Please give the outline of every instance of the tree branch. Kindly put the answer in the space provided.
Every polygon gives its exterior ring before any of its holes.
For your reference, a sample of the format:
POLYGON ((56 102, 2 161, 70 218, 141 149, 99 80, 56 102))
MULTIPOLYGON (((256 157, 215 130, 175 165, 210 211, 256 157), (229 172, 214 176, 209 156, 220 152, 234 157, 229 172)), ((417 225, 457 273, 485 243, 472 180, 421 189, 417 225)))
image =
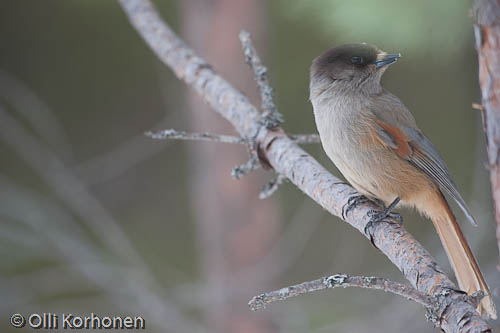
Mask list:
POLYGON ((276 192, 279 187, 286 179, 286 177, 280 174, 277 174, 276 176, 267 183, 259 194, 259 198, 261 199, 265 199, 269 197, 276 192))
POLYGON ((267 74, 267 68, 263 65, 257 52, 252 42, 250 34, 245 31, 241 31, 239 36, 243 49, 246 63, 250 66, 254 73, 255 80, 259 89, 261 100, 261 106, 263 113, 262 122, 264 126, 269 129, 275 129, 283 123, 283 116, 278 112, 273 99, 273 89, 269 82, 267 74))
POLYGON ((498 60, 500 56, 500 4, 494 0, 484 0, 482 1, 475 1, 474 12, 474 17, 475 21, 474 28, 477 49, 479 61, 479 81, 482 94, 482 105, 478 106, 482 116, 484 129, 486 137, 491 186, 495 209, 495 215, 497 226, 497 237, 499 252, 500 250, 500 106, 500 91, 498 88, 500 85, 500 64, 498 60))
POLYGON ((427 295, 422 293, 410 286, 385 279, 377 277, 357 276, 351 276, 344 274, 336 274, 312 281, 302 283, 259 295, 252 298, 249 302, 250 310, 255 311, 265 309, 268 304, 304 294, 325 289, 341 287, 353 287, 380 290, 402 296, 419 304, 430 310, 435 306, 437 300, 427 295))
POLYGON ((252 150, 250 152, 250 157, 248 161, 244 164, 233 167, 232 171, 231 172, 231 176, 235 179, 239 179, 243 176, 248 174, 253 171, 258 169, 262 166, 261 165, 259 161, 259 158, 256 153, 252 150))
POLYGON ((470 298, 459 291, 430 255, 402 226, 392 223, 376 223, 369 233, 365 233, 366 225, 370 222, 369 211, 381 208, 370 202, 358 205, 348 210, 350 198, 360 195, 354 189, 333 176, 286 135, 282 129, 278 128, 271 130, 263 126, 261 115, 248 99, 217 74, 208 64, 185 45, 163 21, 149 0, 119 0, 132 24, 159 58, 174 71, 178 78, 183 80, 189 85, 218 113, 230 122, 242 137, 256 141, 259 156, 271 165, 276 172, 285 176, 300 189, 333 215, 340 217, 357 229, 367 237, 373 239, 373 243, 391 260, 418 291, 433 296, 444 295, 445 302, 440 302, 441 310, 434 322, 446 332, 491 332, 491 328, 478 314, 470 298))
POLYGON ((204 141, 222 143, 239 144, 243 144, 248 143, 243 138, 234 136, 222 135, 218 135, 207 133, 191 133, 183 131, 179 131, 172 129, 168 129, 155 132, 149 131, 143 134, 153 139, 159 140, 168 139, 186 140, 193 141, 204 141))
MULTIPOLYGON (((154 131, 148 131, 143 134, 146 136, 156 140, 172 139, 194 141, 203 141, 220 143, 239 144, 248 144, 248 141, 241 137, 206 133, 195 133, 175 130, 173 129, 165 129, 167 130, 154 131)), ((320 143, 319 134, 296 134, 294 135, 289 135, 290 139, 291 139, 298 144, 313 144, 320 143)))
POLYGON ((298 144, 305 144, 320 143, 320 139, 318 134, 291 134, 293 135, 289 135, 289 138, 298 144))

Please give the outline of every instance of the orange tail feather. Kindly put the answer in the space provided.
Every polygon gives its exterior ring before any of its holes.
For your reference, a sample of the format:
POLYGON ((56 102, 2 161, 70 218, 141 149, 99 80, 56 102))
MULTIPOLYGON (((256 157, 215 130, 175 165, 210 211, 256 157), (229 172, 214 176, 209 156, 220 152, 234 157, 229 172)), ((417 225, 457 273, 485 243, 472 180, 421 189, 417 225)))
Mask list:
POLYGON ((479 304, 478 310, 482 315, 486 315, 492 319, 497 319, 495 306, 491 298, 491 294, 477 263, 459 226, 453 213, 441 192, 436 191, 437 196, 428 196, 424 203, 417 204, 417 208, 430 217, 445 249, 455 273, 460 288, 469 294, 482 290, 486 295, 479 304))

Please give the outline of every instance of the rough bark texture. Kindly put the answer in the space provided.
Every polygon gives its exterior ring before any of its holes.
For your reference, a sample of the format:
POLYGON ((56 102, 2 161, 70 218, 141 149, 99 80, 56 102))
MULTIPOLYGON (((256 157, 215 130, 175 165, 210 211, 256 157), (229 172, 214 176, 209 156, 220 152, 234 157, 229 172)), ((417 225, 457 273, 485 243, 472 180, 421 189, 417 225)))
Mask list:
POLYGON ((488 162, 490 173, 490 178, 495 209, 495 215, 497 226, 497 236, 499 251, 500 249, 500 4, 498 0, 482 0, 475 2, 474 12, 475 20, 474 30, 479 61, 479 81, 482 94, 482 105, 481 109, 487 144, 488 162))
POLYGON ((446 332, 491 332, 491 328, 477 313, 473 304, 463 295, 443 272, 426 250, 400 225, 388 223, 376 223, 373 228, 366 228, 370 219, 367 213, 372 209, 381 209, 370 203, 359 205, 347 212, 349 199, 359 194, 354 189, 333 176, 308 154, 298 146, 280 129, 269 131, 259 121, 261 115, 248 99, 218 75, 208 64, 185 45, 161 19, 148 0, 119 0, 134 26, 159 58, 174 71, 176 75, 190 86, 217 112, 229 121, 242 136, 255 139, 258 143, 260 154, 278 172, 284 175, 299 188, 332 214, 341 218, 367 236, 372 238, 373 242, 400 270, 413 286, 420 291, 442 299, 437 315, 436 323, 446 332))

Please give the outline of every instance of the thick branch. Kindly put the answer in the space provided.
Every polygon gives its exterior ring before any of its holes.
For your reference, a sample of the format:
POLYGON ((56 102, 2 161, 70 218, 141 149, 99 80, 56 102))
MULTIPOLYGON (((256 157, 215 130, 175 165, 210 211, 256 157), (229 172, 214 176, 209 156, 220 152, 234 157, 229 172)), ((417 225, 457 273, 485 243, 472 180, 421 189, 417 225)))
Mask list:
POLYGON ((479 62, 479 81, 482 94, 482 106, 479 108, 482 115, 487 144, 488 160, 493 199, 494 199, 498 246, 500 251, 500 61, 500 5, 498 1, 494 0, 475 1, 475 22, 474 29, 479 62))
POLYGON ((340 217, 368 237, 372 237, 374 244, 394 263, 417 290, 432 296, 439 295, 445 290, 447 302, 436 323, 446 332, 491 332, 491 329, 475 310, 474 305, 466 299, 462 293, 457 291, 455 286, 424 248, 400 225, 387 223, 376 223, 369 234, 365 234, 365 228, 370 219, 368 212, 379 207, 369 202, 355 207, 343 216, 344 208, 348 206, 349 199, 358 194, 354 189, 333 176, 286 135, 281 129, 270 130, 261 124, 261 115, 248 99, 223 79, 203 60, 184 44, 162 20, 149 0, 118 0, 134 26, 147 43, 163 62, 173 70, 177 76, 197 91, 202 98, 217 112, 229 121, 242 136, 258 143, 259 157, 266 159, 276 172, 283 175, 333 215, 340 217))

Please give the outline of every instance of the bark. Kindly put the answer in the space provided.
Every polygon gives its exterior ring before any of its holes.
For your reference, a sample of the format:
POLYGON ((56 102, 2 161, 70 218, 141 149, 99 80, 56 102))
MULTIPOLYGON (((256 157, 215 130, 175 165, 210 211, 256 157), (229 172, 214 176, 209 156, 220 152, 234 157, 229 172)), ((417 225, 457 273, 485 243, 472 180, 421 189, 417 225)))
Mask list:
POLYGON ((417 290, 442 299, 434 322, 446 332, 491 332, 491 328, 477 313, 471 299, 460 292, 425 249, 400 225, 392 223, 377 223, 371 228, 365 228, 370 221, 369 210, 380 208, 371 203, 362 204, 347 210, 349 200, 358 194, 354 189, 333 176, 308 154, 294 143, 281 129, 271 130, 262 125, 260 114, 247 98, 216 73, 204 60, 199 57, 182 41, 173 32, 161 19, 150 2, 146 0, 119 0, 133 25, 160 59, 174 71, 176 75, 194 89, 212 109, 228 120, 243 137, 256 140, 262 157, 279 173, 284 175, 299 188, 332 214, 341 218, 364 234, 394 263, 417 290))
POLYGON ((495 217, 497 225, 497 236, 499 251, 500 249, 500 3, 496 0, 476 0, 474 10, 474 16, 475 20, 474 29, 479 62, 479 80, 482 96, 482 105, 479 110, 482 112, 483 126, 486 136, 488 159, 488 163, 490 174, 490 178, 495 210, 495 217))

